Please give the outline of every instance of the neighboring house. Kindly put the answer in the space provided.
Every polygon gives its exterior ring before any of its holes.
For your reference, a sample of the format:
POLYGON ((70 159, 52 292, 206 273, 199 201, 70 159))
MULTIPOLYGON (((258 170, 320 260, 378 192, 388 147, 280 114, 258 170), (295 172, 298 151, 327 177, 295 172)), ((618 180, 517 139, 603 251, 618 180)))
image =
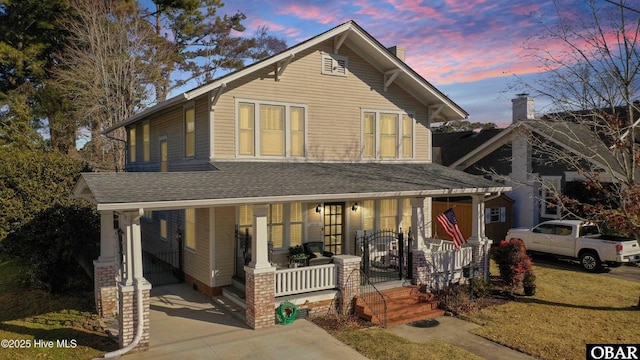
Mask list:
MULTIPOLYGON (((472 130, 468 131, 445 133, 434 133, 432 138, 433 154, 433 162, 446 166, 449 166, 464 156, 472 152, 477 148, 490 140, 495 136, 501 133, 505 129, 494 129, 472 130)), ((503 240, 507 232, 513 225, 514 200, 503 193, 485 200, 485 235, 496 244, 503 240)), ((455 210, 460 221, 460 226, 463 234, 470 234, 471 228, 471 205, 468 198, 459 198, 452 197, 434 199, 434 213, 438 213, 435 208, 437 203, 439 209, 456 206, 455 210)), ((482 176, 489 176, 482 171, 476 171, 480 169, 492 169, 501 174, 510 174, 510 164, 507 160, 511 152, 507 154, 499 153, 489 159, 480 160, 481 164, 476 164, 478 168, 473 167, 464 170, 482 176)), ((438 228, 436 233, 442 233, 442 229, 438 228)))
MULTIPOLYGON (((125 173, 84 173, 73 193, 94 202, 102 215, 101 257, 96 261, 96 304, 103 315, 118 310, 121 329, 121 345, 129 344, 137 320, 133 318, 134 290, 140 290, 146 300, 150 286, 142 276, 143 250, 160 262, 163 253, 181 250, 180 265, 185 281, 204 294, 217 295, 234 283, 234 276, 244 277, 246 296, 246 321, 253 329, 273 325, 276 296, 282 293, 279 275, 288 265, 289 247, 310 242, 321 242, 334 255, 333 264, 320 266, 336 283, 329 287, 344 290, 346 282, 359 280, 359 273, 350 278, 351 271, 361 268, 358 253, 364 250, 356 235, 382 229, 412 233, 414 256, 426 249, 431 233, 431 198, 451 196, 471 198, 473 225, 468 238, 474 261, 486 270, 487 249, 484 234, 484 199, 510 189, 499 183, 432 163, 430 123, 467 118, 466 112, 404 63, 404 48, 387 49, 352 20, 264 60, 158 104, 107 130, 126 127, 128 156, 125 173), (114 232, 113 213, 119 219, 114 232)), ((141 348, 148 346, 148 324, 145 320, 141 348)), ((351 300, 345 292, 340 297, 340 306, 349 306, 351 300)), ((333 297, 323 304, 325 310, 334 302, 333 297)), ((298 270, 286 269, 295 276, 298 270)))
MULTIPOLYGON (((553 197, 549 189, 554 189, 562 194, 577 196, 584 193, 583 176, 579 175, 576 169, 560 163, 547 160, 535 152, 529 140, 530 136, 535 136, 547 143, 565 150, 576 159, 587 162, 595 169, 603 169, 616 162, 605 157, 611 156, 600 140, 583 124, 571 122, 551 121, 545 118, 535 119, 534 99, 522 93, 513 101, 513 122, 508 128, 453 134, 434 135, 434 146, 439 147, 433 153, 442 153, 442 164, 466 172, 504 181, 510 184, 513 189, 505 194, 515 201, 513 208, 513 227, 531 227, 545 220, 558 219, 563 215, 559 207, 553 206, 553 197), (456 144, 451 147, 446 144, 456 144)), ((584 198, 587 202, 597 200, 584 198)))

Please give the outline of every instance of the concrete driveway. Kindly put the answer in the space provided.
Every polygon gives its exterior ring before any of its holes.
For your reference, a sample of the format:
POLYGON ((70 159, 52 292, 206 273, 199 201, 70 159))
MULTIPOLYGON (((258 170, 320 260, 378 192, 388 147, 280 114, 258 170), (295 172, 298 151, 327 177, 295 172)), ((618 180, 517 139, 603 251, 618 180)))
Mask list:
POLYGON ((252 330, 243 322, 226 310, 222 304, 215 303, 209 298, 182 284, 162 286, 152 289, 150 304, 150 351, 128 354, 122 357, 127 360, 144 359, 300 359, 367 359, 359 353, 335 339, 319 327, 305 320, 297 320, 288 325, 277 325, 266 329, 252 330))

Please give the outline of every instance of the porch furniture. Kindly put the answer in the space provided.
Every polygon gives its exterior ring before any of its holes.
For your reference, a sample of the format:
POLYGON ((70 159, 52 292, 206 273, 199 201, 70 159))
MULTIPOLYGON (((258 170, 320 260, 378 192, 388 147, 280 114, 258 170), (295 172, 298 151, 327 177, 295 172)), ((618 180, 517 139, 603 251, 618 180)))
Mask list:
POLYGON ((335 255, 332 252, 324 251, 324 243, 321 241, 314 241, 312 242, 308 242, 303 244, 305 254, 307 254, 308 258, 307 262, 308 266, 329 264, 333 255, 335 255))

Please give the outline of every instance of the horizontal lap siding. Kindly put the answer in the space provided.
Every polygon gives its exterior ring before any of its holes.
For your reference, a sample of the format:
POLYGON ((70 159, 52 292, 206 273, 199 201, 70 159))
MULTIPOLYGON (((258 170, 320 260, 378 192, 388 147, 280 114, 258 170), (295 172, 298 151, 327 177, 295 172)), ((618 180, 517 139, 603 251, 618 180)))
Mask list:
POLYGON ((215 213, 215 240, 213 273, 215 277, 214 284, 216 287, 229 285, 232 281, 235 259, 235 250, 234 246, 235 240, 235 207, 220 207, 214 209, 215 213))
POLYGON ((185 273, 205 284, 211 286, 210 266, 210 250, 209 227, 209 209, 203 208, 201 209, 196 209, 196 247, 195 251, 190 249, 185 249, 184 254, 184 269, 185 273))
POLYGON ((348 67, 349 73, 347 77, 321 75, 321 52, 331 53, 333 41, 328 41, 321 46, 296 54, 294 60, 289 64, 280 80, 276 82, 273 76, 273 68, 267 69, 227 85, 224 93, 216 105, 214 116, 214 152, 217 159, 236 158, 235 100, 239 98, 304 104, 308 105, 307 122, 307 158, 325 160, 361 160, 361 109, 397 111, 402 110, 416 114, 418 122, 415 128, 415 158, 423 161, 429 159, 428 131, 426 127, 426 107, 395 84, 391 85, 385 94, 383 87, 383 75, 344 45, 340 50, 339 55, 348 57, 348 67))

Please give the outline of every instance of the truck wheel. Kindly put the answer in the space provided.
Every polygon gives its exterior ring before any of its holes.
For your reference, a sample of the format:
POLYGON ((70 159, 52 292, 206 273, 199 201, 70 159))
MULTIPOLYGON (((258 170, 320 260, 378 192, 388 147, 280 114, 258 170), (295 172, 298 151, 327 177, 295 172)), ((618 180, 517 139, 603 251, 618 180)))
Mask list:
POLYGON ((581 254, 580 258, 580 262, 582 266, 586 271, 593 272, 597 271, 600 267, 601 266, 601 262, 597 254, 596 254, 592 252, 585 252, 581 254))

